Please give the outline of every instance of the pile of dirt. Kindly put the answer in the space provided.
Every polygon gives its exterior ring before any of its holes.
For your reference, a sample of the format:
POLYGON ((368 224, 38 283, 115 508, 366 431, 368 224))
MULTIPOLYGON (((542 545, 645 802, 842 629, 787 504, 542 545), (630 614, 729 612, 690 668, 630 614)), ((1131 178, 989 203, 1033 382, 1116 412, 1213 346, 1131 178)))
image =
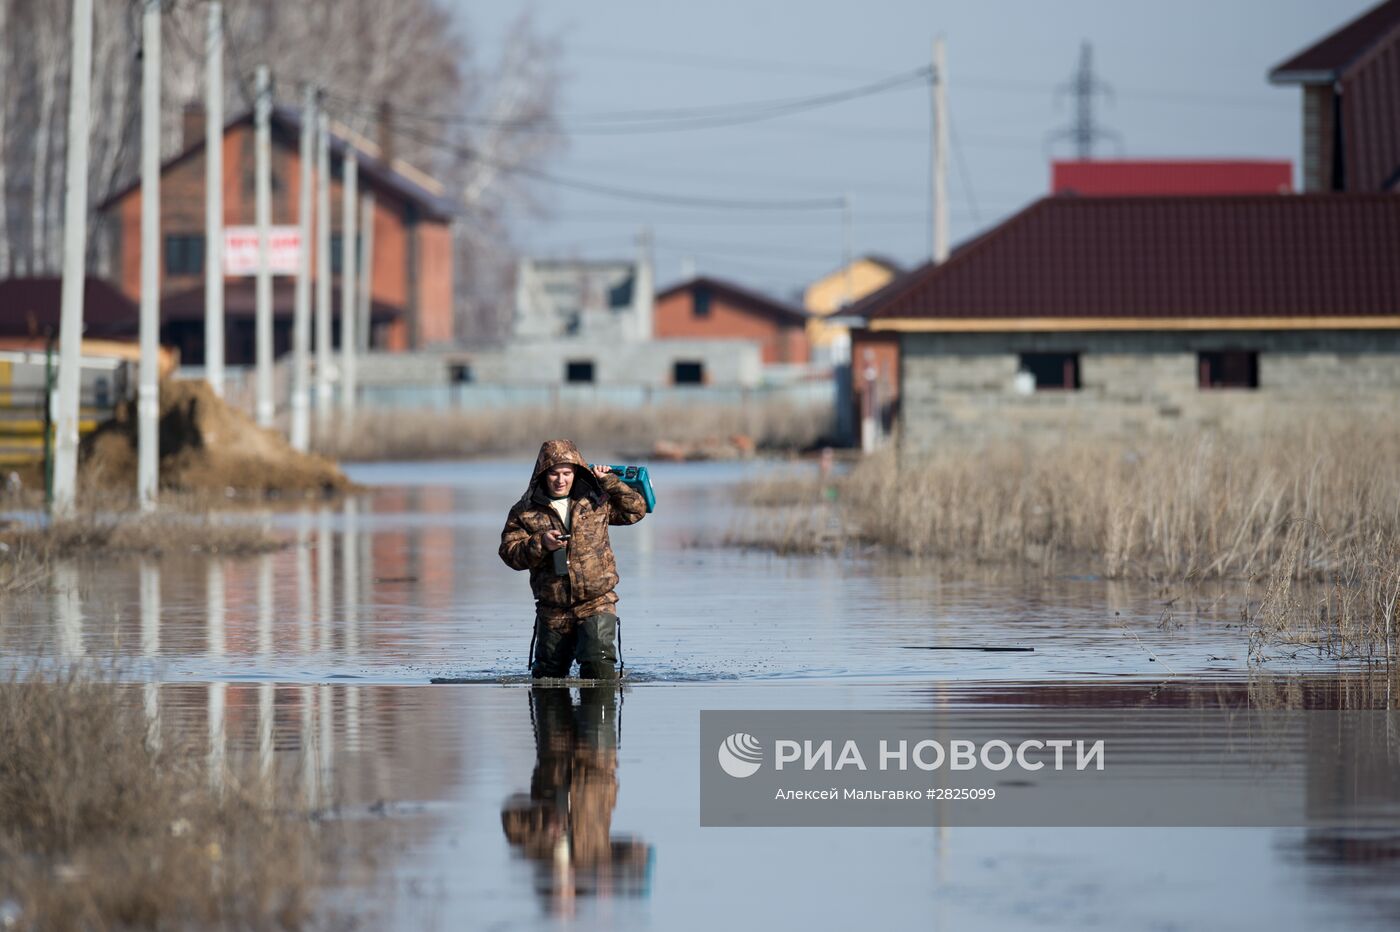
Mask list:
MULTIPOLYGON (((328 496, 348 491, 353 487, 336 464, 324 457, 295 451, 279 433, 259 427, 249 416, 223 402, 204 381, 166 380, 159 387, 159 484, 164 489, 238 497, 328 496)), ((80 452, 80 482, 87 488, 134 489, 137 463, 137 424, 135 400, 119 404, 114 416, 83 440, 80 452)))
POLYGON ((663 439, 656 442, 644 457, 632 457, 672 462, 745 459, 753 457, 756 452, 756 443, 752 437, 742 434, 733 434, 725 438, 714 436, 705 437, 695 441, 685 442, 663 439))

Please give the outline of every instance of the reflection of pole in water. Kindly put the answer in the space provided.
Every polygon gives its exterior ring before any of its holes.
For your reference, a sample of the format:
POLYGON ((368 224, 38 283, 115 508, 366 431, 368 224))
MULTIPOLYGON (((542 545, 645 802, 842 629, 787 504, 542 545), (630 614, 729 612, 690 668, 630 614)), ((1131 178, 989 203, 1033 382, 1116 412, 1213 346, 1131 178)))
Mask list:
POLYGON ((318 784, 316 771, 318 762, 314 732, 316 724, 315 713, 315 703, 316 687, 308 685, 296 687, 300 699, 301 713, 299 749, 301 756, 302 779, 304 802, 309 808, 316 808, 318 797, 317 792, 318 784))
POLYGON ((224 784, 225 766, 225 710, 227 682, 215 682, 208 685, 209 780, 212 787, 221 790, 224 784))
POLYGON ((84 653, 82 608, 76 568, 70 562, 62 561, 55 565, 53 577, 53 611, 58 627, 59 649, 60 656, 68 658, 82 657, 84 653))
POLYGON ((161 606, 160 573, 158 566, 152 562, 143 560, 139 567, 139 588, 142 656, 153 659, 159 655, 161 638, 160 625, 161 606))
POLYGON ((319 687, 320 723, 317 738, 319 743, 320 759, 319 773, 322 795, 328 797, 331 790, 331 775, 333 760, 333 686, 323 685, 319 687))
POLYGON ((159 696, 159 683, 151 681, 143 684, 143 704, 147 727, 146 741, 149 748, 153 750, 159 750, 161 746, 161 726, 159 696))
POLYGON ((313 615, 311 557, 309 547, 309 516, 304 511, 299 514, 296 541, 296 555, 299 650, 303 655, 311 651, 311 627, 313 615))
POLYGON ((331 633, 333 556, 331 547, 330 512, 328 508, 321 508, 318 515, 317 547, 318 649, 324 653, 331 649, 331 633))
POLYGON ((161 748, 161 721, 159 697, 159 684, 156 679, 155 662, 160 650, 160 575, 158 566, 151 562, 143 560, 139 565, 140 631, 141 652, 151 668, 146 672, 150 680, 143 685, 143 704, 147 727, 147 745, 154 750, 161 748))
POLYGON ((260 656, 265 659, 270 658, 273 650, 274 580, 274 564, 271 554, 264 554, 258 558, 257 574, 258 648, 260 656))
POLYGON ((352 498, 347 498, 344 504, 342 540, 342 609, 344 616, 342 627, 345 641, 345 650, 348 656, 354 657, 358 649, 358 551, 357 502, 352 498))
POLYGON ((221 657, 225 654, 226 636, 226 592, 224 566, 219 560, 212 560, 208 563, 206 588, 207 650, 212 657, 221 657))
MULTIPOLYGON (((344 619, 342 627, 345 639, 345 652, 348 658, 356 658, 359 647, 359 594, 360 590, 358 504, 353 498, 347 498, 344 504, 342 543, 343 581, 342 596, 344 619)), ((348 687, 344 692, 345 712, 346 746, 351 749, 358 748, 360 720, 359 716, 360 690, 348 687)))
POLYGON ((274 745, 273 741, 274 711, 274 685, 268 681, 258 684, 258 740, 260 770, 264 777, 270 776, 272 770, 274 745))

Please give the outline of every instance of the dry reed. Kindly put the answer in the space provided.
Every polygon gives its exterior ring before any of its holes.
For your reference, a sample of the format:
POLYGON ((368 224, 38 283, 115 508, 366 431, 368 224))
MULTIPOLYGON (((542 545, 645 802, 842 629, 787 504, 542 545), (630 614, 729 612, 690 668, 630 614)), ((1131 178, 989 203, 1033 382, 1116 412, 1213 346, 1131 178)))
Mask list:
POLYGON ((231 770, 214 783, 198 750, 164 734, 157 741, 131 689, 71 669, 55 677, 0 680, 0 900, 7 912, 6 929, 299 928, 314 919, 314 892, 323 875, 329 849, 322 830, 277 780, 252 768, 231 770))
POLYGON ((46 525, 15 524, 0 530, 0 543, 18 555, 29 555, 29 561, 97 554, 122 554, 159 556, 169 553, 196 553, 230 556, 247 556, 280 549, 286 543, 264 527, 247 523, 222 521, 207 515, 107 513, 92 512, 54 521, 46 525))
POLYGON ((936 560, 947 573, 965 572, 975 566, 1013 566, 1151 580, 1177 585, 1212 579, 1267 581, 1263 598, 1244 612, 1254 643, 1308 646, 1335 657, 1396 655, 1395 611, 1400 585, 1400 474, 1390 465, 1400 460, 1400 432, 1380 430, 1371 422, 1304 423, 1242 436, 1205 432, 1188 437, 1148 437, 1134 444, 1081 438, 1044 445, 1006 443, 948 447, 899 459, 891 451, 872 456, 828 486, 809 480, 780 480, 745 494, 752 508, 729 542, 790 553, 841 552, 855 544, 936 560))
POLYGON ((364 410, 349 424, 337 424, 329 435, 316 441, 317 451, 334 459, 348 461, 434 459, 527 453, 534 453, 545 438, 568 436, 585 448, 611 453, 646 454, 659 442, 719 447, 735 435, 749 438, 761 450, 791 450, 809 447, 830 430, 831 409, 778 402, 756 402, 746 405, 698 404, 690 406, 659 406, 634 409, 568 406, 511 410, 364 410))
MULTIPOLYGON (((950 448, 906 457, 902 465, 891 451, 870 457, 833 484, 839 497, 840 543, 871 543, 889 551, 936 558, 954 567, 969 563, 1069 564, 1107 576, 1172 579, 1247 578, 1268 572, 1288 547, 1288 529, 1299 522, 1331 531, 1332 537, 1310 533, 1300 541, 1299 571, 1316 573, 1338 560, 1338 545, 1377 531, 1400 531, 1400 474, 1377 467, 1400 459, 1400 435, 1378 438, 1360 424, 1338 427, 1316 425, 1287 432, 1233 438, 1207 432, 1187 439, 1151 438, 1129 447, 1109 441, 1077 440, 1041 447, 1006 444, 950 448)), ((779 488, 749 495, 810 510, 823 508, 820 483, 779 480, 779 488)))

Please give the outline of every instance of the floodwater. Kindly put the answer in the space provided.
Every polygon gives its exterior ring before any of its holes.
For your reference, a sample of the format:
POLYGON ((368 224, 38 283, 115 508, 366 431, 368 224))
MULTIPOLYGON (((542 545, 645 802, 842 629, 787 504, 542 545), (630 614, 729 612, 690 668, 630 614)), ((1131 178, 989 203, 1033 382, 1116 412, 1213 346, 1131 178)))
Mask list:
POLYGON ((370 888, 338 889, 328 897, 343 908, 373 911, 365 927, 580 928, 850 927, 1017 928, 1393 928, 1400 916, 1400 837, 1345 838, 1309 829, 700 828, 698 718, 700 709, 873 709, 968 705, 1121 707, 1213 702, 1395 708, 1384 677, 1295 658, 1251 666, 1231 600, 1172 601, 1150 588, 1088 578, 944 581, 934 565, 869 559, 781 558, 714 546, 733 520, 733 487, 771 466, 706 464, 657 466, 658 513, 612 534, 620 568, 626 690, 530 687, 525 676, 532 612, 526 577, 501 565, 495 553, 505 513, 524 487, 529 462, 364 465, 351 474, 373 491, 332 509, 259 516, 293 542, 277 554, 241 560, 116 561, 59 566, 51 591, 9 604, 0 618, 0 654, 11 665, 31 656, 120 660, 122 675, 143 681, 147 712, 179 723, 214 756, 261 753, 299 768, 308 795, 347 816, 379 819, 394 839, 370 888))

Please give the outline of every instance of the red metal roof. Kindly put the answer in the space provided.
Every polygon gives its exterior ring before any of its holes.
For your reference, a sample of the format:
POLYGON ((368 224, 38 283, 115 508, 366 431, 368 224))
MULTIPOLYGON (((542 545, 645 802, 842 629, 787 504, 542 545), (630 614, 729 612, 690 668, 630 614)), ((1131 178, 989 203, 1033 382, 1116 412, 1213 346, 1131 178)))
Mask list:
POLYGON ((1400 314, 1400 198, 1391 195, 1325 194, 1289 196, 1050 198, 1040 200, 939 265, 913 271, 863 307, 874 321, 896 318, 1014 320, 1026 318, 1381 317, 1400 314))
POLYGON ((1270 194, 1287 193, 1292 190, 1292 164, 1286 160, 1075 160, 1052 162, 1052 194, 1071 193, 1090 196, 1224 194, 1270 194))
MULTIPOLYGON (((62 279, 58 277, 13 278, 0 281, 0 336, 17 337, 40 337, 59 330, 62 279)), ((118 338, 136 335, 139 328, 139 307, 108 282, 89 276, 84 283, 84 336, 88 338, 118 338)))
POLYGON ((1376 45, 1400 32, 1400 0, 1387 0, 1358 17, 1274 68, 1270 73, 1270 79, 1277 83, 1324 83, 1337 79, 1376 45))

